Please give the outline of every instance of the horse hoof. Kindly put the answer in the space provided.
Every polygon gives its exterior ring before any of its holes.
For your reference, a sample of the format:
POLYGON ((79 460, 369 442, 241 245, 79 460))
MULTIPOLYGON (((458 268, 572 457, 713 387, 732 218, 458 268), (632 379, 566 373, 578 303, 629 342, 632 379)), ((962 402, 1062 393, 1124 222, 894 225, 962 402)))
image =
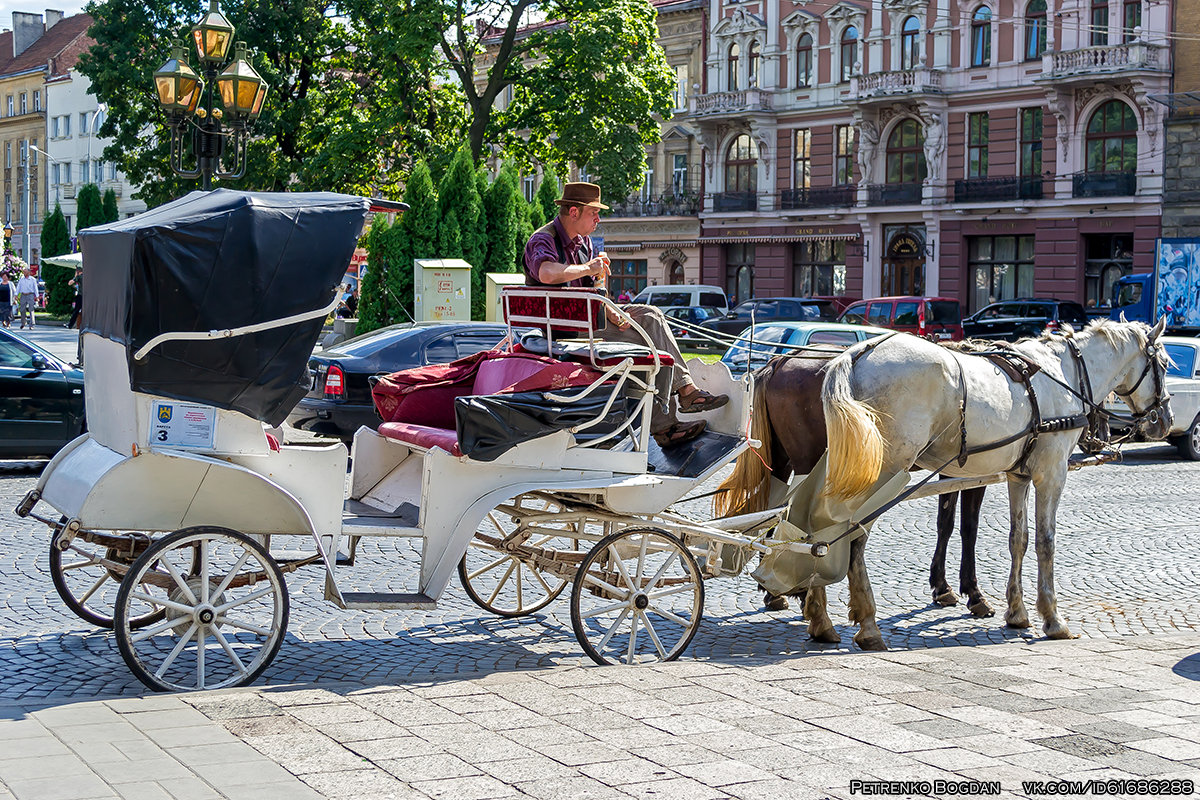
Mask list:
POLYGON ((1025 629, 1030 627, 1030 623, 1027 612, 1021 610, 1015 613, 1010 611, 1006 616, 1006 625, 1011 628, 1025 629))
POLYGON ((992 617, 995 613, 994 609, 988 603, 985 599, 981 598, 968 604, 968 611, 975 617, 980 618, 992 617))
POLYGON ((770 611, 781 611, 789 609, 790 605, 788 599, 784 596, 774 595, 768 592, 764 596, 764 609, 770 611))
POLYGON ((1054 623, 1045 623, 1042 627, 1047 638, 1053 640, 1073 639, 1079 636, 1072 634, 1066 624, 1059 621, 1054 623))
POLYGON ((822 630, 815 631, 810 628, 809 633, 810 639, 815 642, 833 644, 837 644, 841 642, 840 636, 833 627, 822 630))
POLYGON ((959 598, 952 590, 948 589, 940 592, 935 591, 933 597, 933 602, 937 605, 943 607, 949 607, 957 605, 959 598))
POLYGON ((864 637, 856 636, 854 640, 856 645, 863 651, 885 651, 888 649, 881 636, 874 636, 864 637))

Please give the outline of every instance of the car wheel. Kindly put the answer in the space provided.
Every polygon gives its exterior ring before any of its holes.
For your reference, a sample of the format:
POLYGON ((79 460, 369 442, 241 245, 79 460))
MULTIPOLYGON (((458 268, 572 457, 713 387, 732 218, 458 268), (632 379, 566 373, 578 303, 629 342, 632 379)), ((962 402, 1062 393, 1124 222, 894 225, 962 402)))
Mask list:
POLYGON ((1178 439, 1176 445, 1181 456, 1187 459, 1195 461, 1200 461, 1200 414, 1193 421, 1185 434, 1178 439))

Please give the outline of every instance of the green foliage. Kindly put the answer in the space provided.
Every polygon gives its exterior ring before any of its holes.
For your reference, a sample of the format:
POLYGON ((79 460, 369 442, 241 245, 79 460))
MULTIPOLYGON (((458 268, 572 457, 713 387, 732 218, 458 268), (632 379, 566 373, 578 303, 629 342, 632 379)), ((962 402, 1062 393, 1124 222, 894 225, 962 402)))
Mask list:
POLYGON ((558 181, 553 172, 547 169, 543 172, 542 181, 535 194, 533 203, 537 207, 541 221, 536 227, 540 227, 548 222, 558 215, 558 207, 555 202, 561 195, 561 190, 558 181))
POLYGON ((529 239, 533 234, 544 222, 536 225, 535 216, 539 211, 537 207, 524 201, 523 197, 518 196, 517 205, 519 213, 518 222, 518 232, 517 237, 518 245, 515 251, 515 271, 520 272, 524 270, 524 248, 529 239))
POLYGON ((358 309, 358 322, 356 326, 356 334, 366 333, 388 325, 392 318, 391 299, 385 291, 386 259, 382 237, 392 226, 385 214, 377 214, 373 220, 365 239, 365 245, 368 251, 367 271, 360 284, 360 293, 358 309))
POLYGON ((110 188, 103 194, 102 205, 104 222, 108 223, 118 221, 120 216, 115 191, 110 188))
MULTIPOLYGON (((71 308, 75 290, 68 284, 75 272, 70 269, 43 263, 41 274, 47 285, 48 297, 48 312, 57 315, 68 314, 71 308)), ((43 258, 60 255, 70 252, 70 245, 66 222, 60 207, 56 204, 54 210, 44 220, 41 237, 41 250, 43 258)))
POLYGON ((53 212, 46 217, 40 239, 43 256, 54 256, 66 254, 71 251, 69 234, 65 218, 58 203, 56 203, 53 212))
POLYGON ((93 226, 103 224, 105 220, 102 199, 97 184, 90 183, 85 185, 78 191, 76 199, 77 205, 77 232, 93 226))
POLYGON ((537 201, 536 195, 534 201, 526 205, 527 213, 527 219, 531 227, 531 232, 545 225, 548 221, 545 216, 541 206, 537 201))
POLYGON ((490 186, 484 200, 484 216, 487 230, 488 252, 484 267, 484 273, 508 273, 517 271, 518 253, 523 249, 525 240, 521 238, 525 222, 524 201, 518 193, 518 177, 513 167, 505 166, 490 186))
POLYGON ((485 234, 482 223, 482 204, 476 186, 476 172, 470 152, 462 147, 441 182, 438 193, 437 251, 440 258, 463 258, 472 266, 472 319, 482 319, 484 278, 485 234))
POLYGON ((404 199, 411 209, 403 213, 394 226, 390 243, 390 266, 387 276, 387 291, 396 302, 396 314, 392 322, 412 321, 414 311, 414 259, 437 258, 438 212, 437 198, 428 166, 420 161, 414 168, 407 184, 404 199))

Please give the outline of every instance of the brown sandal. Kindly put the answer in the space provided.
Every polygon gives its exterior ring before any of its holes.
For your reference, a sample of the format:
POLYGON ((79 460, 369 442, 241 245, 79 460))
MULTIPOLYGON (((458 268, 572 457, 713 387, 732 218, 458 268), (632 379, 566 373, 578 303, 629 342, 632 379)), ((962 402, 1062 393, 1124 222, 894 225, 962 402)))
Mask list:
POLYGON ((722 407, 728 403, 729 399, 728 395, 714 395, 698 388, 696 391, 688 395, 686 400, 681 394, 678 399, 679 413, 697 413, 711 411, 722 407))
POLYGON ((660 448, 665 449, 675 447, 691 441, 701 435, 707 427, 707 421, 701 420, 690 423, 676 423, 662 431, 652 433, 653 438, 660 448))

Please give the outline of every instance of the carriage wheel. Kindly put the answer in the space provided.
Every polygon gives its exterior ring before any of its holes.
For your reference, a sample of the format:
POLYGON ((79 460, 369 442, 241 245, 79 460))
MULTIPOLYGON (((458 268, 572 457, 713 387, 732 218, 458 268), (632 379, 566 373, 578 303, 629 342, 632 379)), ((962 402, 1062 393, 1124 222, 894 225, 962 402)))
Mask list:
MULTIPOLYGON (((73 538, 69 550, 63 551, 56 544, 62 534, 61 528, 52 539, 49 552, 49 570, 53 585, 66 606, 81 619, 100 628, 112 629, 114 625, 113 611, 120 583, 126 571, 102 565, 101 559, 118 562, 128 567, 145 548, 149 540, 140 545, 135 543, 132 553, 88 542, 81 537, 73 538)), ((130 621, 132 627, 139 628, 162 618, 164 612, 160 609, 130 621)))
POLYGON ((698 629, 703 612, 704 592, 702 576, 694 558, 678 538, 662 530, 651 528, 630 528, 605 537, 588 554, 580 566, 571 594, 571 619, 576 636, 587 655, 600 664, 626 663, 675 660, 685 650, 698 629))
POLYGON ((220 527, 200 526, 177 531, 155 542, 138 558, 121 584, 116 603, 115 630, 121 654, 135 676, 153 690, 199 690, 245 685, 257 678, 277 654, 285 633, 290 609, 283 574, 264 546, 245 534, 220 527), (165 618, 138 631, 129 622, 158 611, 165 618))
MULTIPOLYGON (((539 512, 552 511, 561 507, 553 502, 537 496, 524 495, 514 499, 510 505, 496 508, 485 518, 458 566, 460 581, 471 600, 483 609, 504 617, 518 617, 534 613, 552 603, 568 585, 567 579, 541 569, 501 549, 500 542, 515 529, 515 523, 505 524, 510 516, 519 516, 521 510, 539 512)), ((562 536, 548 531, 536 533, 523 543, 526 547, 560 550, 578 550, 578 540, 568 535, 574 530, 564 527, 562 536)), ((558 523, 569 526, 574 523, 558 523)))

